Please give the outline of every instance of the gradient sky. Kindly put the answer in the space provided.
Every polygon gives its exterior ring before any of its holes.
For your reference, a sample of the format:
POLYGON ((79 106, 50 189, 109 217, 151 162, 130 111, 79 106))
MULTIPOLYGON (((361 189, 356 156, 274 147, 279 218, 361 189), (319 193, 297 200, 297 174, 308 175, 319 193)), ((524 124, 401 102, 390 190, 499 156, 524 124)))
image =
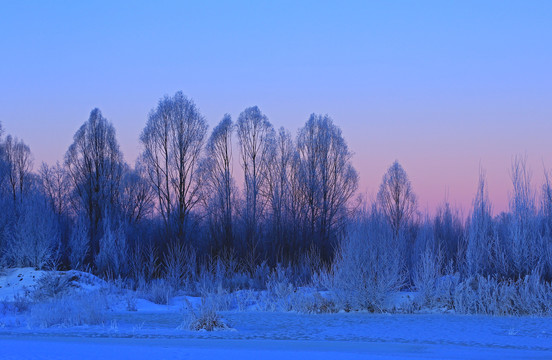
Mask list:
POLYGON ((485 168, 495 213, 506 209, 510 187, 509 169, 513 155, 527 155, 535 186, 541 184, 543 169, 552 167, 552 1, 228 1, 83 2, 77 1, 3 1, 0 12, 0 119, 6 132, 23 139, 31 147, 36 163, 61 161, 77 129, 87 119, 91 109, 98 106, 115 127, 126 160, 132 164, 140 151, 138 138, 149 112, 163 95, 181 90, 194 100, 208 120, 211 130, 227 111, 235 119, 247 106, 258 105, 276 127, 285 126, 295 134, 313 112, 328 113, 340 127, 354 155, 354 163, 360 174, 360 191, 370 197, 375 195, 384 172, 396 158, 409 174, 422 210, 432 210, 446 199, 467 212, 474 196, 480 167, 485 168))

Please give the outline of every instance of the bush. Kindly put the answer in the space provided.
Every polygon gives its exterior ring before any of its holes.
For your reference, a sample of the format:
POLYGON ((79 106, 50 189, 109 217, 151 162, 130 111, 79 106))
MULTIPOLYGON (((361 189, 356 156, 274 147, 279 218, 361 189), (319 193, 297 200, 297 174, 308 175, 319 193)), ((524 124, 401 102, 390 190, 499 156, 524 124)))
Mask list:
POLYGON ((186 318, 180 327, 182 329, 188 329, 194 331, 198 331, 202 330, 207 331, 221 330, 230 328, 227 323, 223 320, 212 305, 207 302, 204 298, 200 307, 196 310, 189 303, 188 306, 189 311, 186 318))

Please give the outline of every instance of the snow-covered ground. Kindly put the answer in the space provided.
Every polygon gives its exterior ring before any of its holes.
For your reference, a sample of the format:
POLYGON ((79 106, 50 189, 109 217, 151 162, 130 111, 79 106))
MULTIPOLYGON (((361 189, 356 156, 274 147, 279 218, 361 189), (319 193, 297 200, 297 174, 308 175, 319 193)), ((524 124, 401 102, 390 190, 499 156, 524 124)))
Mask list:
MULTIPOLYGON (((490 359, 552 359, 552 319, 535 317, 499 317, 446 314, 415 314, 411 315, 355 313, 319 314, 301 314, 288 312, 228 311, 219 313, 231 329, 211 332, 186 330, 181 326, 187 314, 187 307, 200 305, 200 298, 180 296, 172 299, 171 305, 157 305, 139 297, 135 302, 136 311, 128 311, 122 295, 119 302, 112 305, 102 324, 66 327, 60 326, 45 328, 29 325, 25 320, 25 314, 0 313, 0 359, 202 359, 229 358, 252 359, 276 358, 281 359, 348 359, 367 358, 390 359, 465 359, 469 358, 490 359)), ((18 269, 0 277, 0 294, 13 294, 22 283, 31 288, 37 275, 30 270, 18 269)), ((101 281, 95 280, 91 275, 78 273, 71 276, 86 291, 101 285, 101 281)))

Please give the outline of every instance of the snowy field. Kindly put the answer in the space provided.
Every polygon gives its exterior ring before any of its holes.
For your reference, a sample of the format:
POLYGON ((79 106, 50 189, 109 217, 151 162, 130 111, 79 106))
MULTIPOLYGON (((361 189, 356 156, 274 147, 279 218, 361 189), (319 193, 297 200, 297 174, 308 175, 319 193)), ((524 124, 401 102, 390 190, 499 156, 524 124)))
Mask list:
MULTIPOLYGON (((534 317, 500 317, 445 314, 378 314, 364 313, 302 314, 290 312, 230 311, 218 312, 230 329, 214 331, 192 331, 182 327, 189 306, 199 306, 201 298, 179 296, 173 298, 170 305, 158 305, 141 298, 136 298, 134 311, 127 310, 123 298, 114 301, 101 324, 93 325, 44 327, 29 324, 25 313, 0 312, 0 359, 210 359, 219 358, 262 359, 266 358, 291 359, 357 359, 361 358, 390 359, 464 359, 468 358, 489 359, 552 359, 552 322, 550 318, 534 317)), ((0 296, 7 300, 32 284, 41 274, 28 269, 17 269, 0 278, 0 296)), ((89 291, 101 285, 101 280, 91 277, 85 281, 80 276, 82 291, 89 291)))
POLYGON ((286 313, 249 313, 227 312, 222 315, 232 325, 233 329, 213 332, 194 332, 187 330, 178 330, 182 315, 169 309, 165 311, 139 311, 132 313, 113 313, 106 325, 48 329, 4 328, 0 330, 0 359, 65 359, 76 358, 77 353, 79 359, 201 359, 226 358, 255 359, 267 358, 290 359, 335 359, 379 358, 384 359, 464 359, 468 358, 489 359, 552 359, 552 325, 550 319, 443 315, 389 315, 353 314, 309 315, 286 313))

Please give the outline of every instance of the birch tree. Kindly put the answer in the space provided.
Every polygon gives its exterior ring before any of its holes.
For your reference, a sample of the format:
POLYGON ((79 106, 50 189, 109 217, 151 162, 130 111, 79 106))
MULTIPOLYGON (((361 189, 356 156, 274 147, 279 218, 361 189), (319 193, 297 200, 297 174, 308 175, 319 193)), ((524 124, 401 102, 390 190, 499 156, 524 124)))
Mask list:
POLYGON ((186 230, 190 213, 200 200, 200 182, 198 178, 198 165, 207 130, 206 122, 193 101, 184 96, 182 92, 177 92, 173 97, 166 96, 160 100, 157 107, 151 111, 148 120, 140 138, 143 149, 141 160, 145 167, 147 176, 154 190, 156 196, 158 211, 162 216, 167 236, 183 240, 187 237, 186 230))

